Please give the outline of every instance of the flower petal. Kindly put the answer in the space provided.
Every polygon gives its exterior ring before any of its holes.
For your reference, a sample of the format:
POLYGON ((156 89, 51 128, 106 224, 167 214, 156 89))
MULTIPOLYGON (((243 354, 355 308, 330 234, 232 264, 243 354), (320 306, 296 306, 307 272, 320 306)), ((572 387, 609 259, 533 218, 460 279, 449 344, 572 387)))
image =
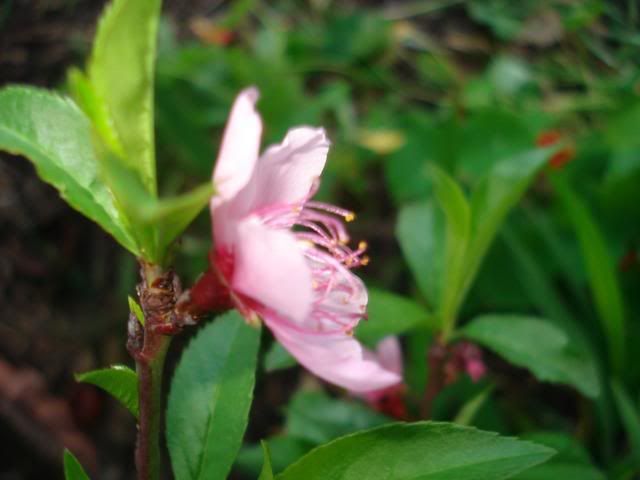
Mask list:
POLYGON ((213 175, 213 180, 216 191, 211 203, 212 209, 219 203, 233 198, 251 179, 259 153, 262 125, 261 118, 254 108, 260 94, 254 86, 242 91, 235 100, 226 126, 213 175))
POLYGON ((281 144, 269 147, 258 161, 254 178, 255 188, 253 207, 258 208, 270 205, 292 204, 304 201, 307 197, 315 181, 321 174, 325 164, 330 143, 327 138, 323 128, 299 127, 290 130, 281 144))
POLYGON ((249 217, 238 224, 237 236, 234 247, 234 268, 231 284, 233 290, 241 293, 260 303, 265 307, 295 322, 302 322, 310 312, 313 296, 311 272, 304 258, 302 247, 293 234, 287 231, 271 229, 263 224, 255 217, 249 217))
POLYGON ((382 366, 387 369, 400 375, 403 373, 403 363, 401 346, 399 339, 395 336, 389 336, 382 339, 376 346, 375 354, 382 366))
POLYGON ((278 341, 306 368, 320 378, 354 392, 365 392, 383 389, 402 382, 401 376, 396 373, 386 369, 378 362, 373 353, 363 348, 361 344, 350 335, 338 333, 327 334, 313 333, 304 333, 294 328, 289 324, 280 320, 276 316, 265 315, 263 319, 278 341))

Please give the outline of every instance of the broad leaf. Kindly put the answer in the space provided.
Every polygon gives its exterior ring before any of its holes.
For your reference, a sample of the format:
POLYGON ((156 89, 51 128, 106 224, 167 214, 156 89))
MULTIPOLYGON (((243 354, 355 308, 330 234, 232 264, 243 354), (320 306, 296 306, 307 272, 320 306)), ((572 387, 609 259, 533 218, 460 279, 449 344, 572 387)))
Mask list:
POLYGON ((343 437, 313 450, 276 477, 279 480, 314 480, 319 479, 366 480, 443 480, 447 479, 466 480, 496 480, 505 478, 545 461, 554 454, 553 450, 536 444, 498 436, 497 434, 451 424, 435 422, 420 422, 411 424, 395 424, 343 437))
POLYGON ((89 480, 89 476, 88 476, 79 462, 73 454, 69 450, 65 449, 64 452, 64 468, 65 480, 89 480))
POLYGON ((298 392, 287 407, 286 430, 289 435, 306 440, 318 445, 346 434, 384 424, 389 422, 388 418, 371 410, 355 400, 349 402, 331 398, 321 392, 298 392))
POLYGON ((529 369, 540 380, 567 384, 579 389, 585 396, 596 397, 599 393, 599 382, 596 368, 592 360, 578 355, 576 351, 571 349, 567 335, 561 330, 543 319, 518 315, 485 315, 475 319, 463 328, 461 334, 489 348, 516 365, 529 369))
POLYGON ((241 445, 252 400, 260 331, 247 325, 240 315, 235 311, 217 318, 201 330, 184 351, 171 385, 167 414, 167 440, 174 473, 178 480, 189 479, 213 480, 226 478, 241 445))
POLYGON ((137 172, 146 189, 154 196, 156 192, 156 175, 153 128, 153 92, 154 70, 158 23, 161 0, 114 0, 107 8, 100 19, 88 68, 88 77, 96 100, 103 103, 109 119, 124 153, 123 159, 129 168, 137 172))
POLYGON ((445 219, 443 213, 432 199, 426 202, 413 204, 403 207, 400 211, 396 228, 396 235, 405 258, 421 291, 428 301, 431 308, 435 307, 442 295, 445 266, 445 219))
POLYGON ((357 337, 370 346, 374 346, 386 336, 402 334, 410 330, 421 326, 434 327, 431 314, 423 307, 409 298, 398 295, 390 292, 377 289, 370 289, 367 309, 368 317, 360 322, 356 330, 357 337))
POLYGON ((625 314, 620 286, 614 270, 614 262, 608 250, 605 238, 588 208, 572 190, 561 176, 553 176, 552 181, 565 210, 570 218, 578 238, 591 289, 595 298, 595 302, 608 344, 610 359, 614 369, 618 372, 623 371, 625 356, 625 314))
POLYGON ((44 90, 28 87, 9 87, 0 91, 0 149, 16 154, 23 155, 33 162, 41 178, 55 187, 70 205, 101 226, 134 255, 139 255, 139 250, 131 234, 126 220, 121 216, 111 193, 99 178, 99 165, 93 149, 91 125, 80 109, 70 100, 44 90))
POLYGON ((125 366, 121 365, 115 365, 109 368, 92 371, 80 374, 76 374, 75 378, 79 382, 89 383, 99 387, 107 392, 117 399, 137 418, 139 413, 138 400, 138 378, 136 372, 125 366))
POLYGON ((444 285, 439 303, 440 324, 445 333, 451 330, 455 322, 458 308, 462 299, 462 291, 465 274, 466 252, 470 241, 471 225, 471 211, 464 193, 455 181, 444 171, 432 165, 431 173, 435 195, 446 218, 446 231, 444 285))

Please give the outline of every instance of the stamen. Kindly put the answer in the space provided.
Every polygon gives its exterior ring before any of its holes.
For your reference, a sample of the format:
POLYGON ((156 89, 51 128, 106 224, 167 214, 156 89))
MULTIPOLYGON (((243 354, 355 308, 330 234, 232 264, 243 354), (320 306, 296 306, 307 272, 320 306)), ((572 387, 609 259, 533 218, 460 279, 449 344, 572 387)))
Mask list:
POLYGON ((335 214, 342 217, 347 221, 351 221, 355 219, 355 213, 349 210, 344 209, 333 205, 322 202, 312 201, 308 201, 304 206, 312 209, 324 211, 335 214))

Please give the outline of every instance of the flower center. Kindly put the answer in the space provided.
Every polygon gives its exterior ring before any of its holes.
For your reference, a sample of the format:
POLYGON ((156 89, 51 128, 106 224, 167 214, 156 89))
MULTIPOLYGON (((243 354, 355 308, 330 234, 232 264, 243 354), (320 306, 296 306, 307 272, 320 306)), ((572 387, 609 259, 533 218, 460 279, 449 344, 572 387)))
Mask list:
POLYGON ((303 252, 311 270, 314 294, 314 298, 309 321, 302 328, 304 333, 317 334, 340 333, 351 333, 362 317, 366 316, 367 293, 363 283, 349 270, 369 263, 369 258, 365 254, 368 245, 362 240, 354 250, 348 245, 349 237, 345 224, 356 218, 353 212, 330 204, 309 200, 317 191, 317 181, 306 198, 298 204, 272 205, 255 212, 265 224, 272 228, 280 228, 290 230, 306 247, 303 252))

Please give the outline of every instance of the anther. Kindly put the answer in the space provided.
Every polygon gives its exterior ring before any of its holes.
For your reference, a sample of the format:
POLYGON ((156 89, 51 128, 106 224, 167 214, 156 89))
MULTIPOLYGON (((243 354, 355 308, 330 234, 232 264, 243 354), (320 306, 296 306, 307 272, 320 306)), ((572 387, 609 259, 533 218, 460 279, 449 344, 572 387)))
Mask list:
POLYGON ((361 265, 365 266, 369 264, 370 263, 370 259, 369 256, 364 255, 360 260, 361 265))
POLYGON ((344 218, 346 222, 350 222, 354 220, 355 220, 355 213, 351 212, 348 212, 344 217, 344 218))

